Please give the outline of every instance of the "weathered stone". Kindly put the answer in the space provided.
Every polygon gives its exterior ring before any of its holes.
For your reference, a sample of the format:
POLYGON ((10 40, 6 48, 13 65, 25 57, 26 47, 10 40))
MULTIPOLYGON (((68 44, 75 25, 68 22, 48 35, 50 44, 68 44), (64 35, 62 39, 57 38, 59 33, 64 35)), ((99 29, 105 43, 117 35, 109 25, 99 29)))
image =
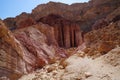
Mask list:
POLYGON ((73 22, 69 20, 67 20, 58 15, 52 14, 50 15, 49 15, 38 20, 38 22, 43 22, 43 23, 51 25, 54 29, 55 35, 55 39, 56 37, 57 43, 58 43, 60 47, 70 48, 71 47, 75 47, 79 45, 83 42, 82 35, 82 33, 80 29, 80 26, 74 22, 73 22))
POLYGON ((11 79, 9 80, 15 80, 23 74, 31 72, 38 68, 40 68, 49 63, 51 63, 52 60, 55 60, 61 57, 67 57, 64 51, 64 48, 63 50, 59 50, 58 46, 54 45, 55 46, 50 45, 50 47, 47 43, 47 39, 46 36, 42 33, 37 28, 33 27, 29 27, 21 29, 16 30, 15 29, 14 34, 9 31, 1 21, 0 24, 0 57, 0 77, 4 77, 5 76, 9 78, 11 79), (57 58, 54 57, 57 56, 57 58))
MULTIPOLYGON (((47 16, 51 14, 54 14, 59 15, 63 17, 68 20, 75 21, 78 23, 79 23, 81 30, 82 30, 86 32, 91 31, 92 27, 92 26, 95 22, 96 21, 103 18, 112 12, 118 7, 119 7, 120 1, 116 0, 118 1, 108 0, 104 1, 104 0, 103 1, 99 0, 95 1, 96 0, 91 0, 93 1, 89 1, 88 3, 77 3, 69 5, 61 3, 50 2, 46 4, 39 5, 34 9, 32 11, 31 15, 36 21, 45 16, 47 16)), ((51 19, 48 21, 51 22, 51 19)))
POLYGON ((17 27, 15 18, 6 18, 4 21, 5 25, 11 30, 15 30, 17 27))
POLYGON ((19 45, 19 44, 15 38, 10 31, 6 28, 4 24, 0 21, 0 36, 1 34, 0 39, 0 77, 5 76, 9 78, 11 79, 9 80, 16 80, 21 75, 26 72, 26 70, 24 66, 20 66, 24 63, 25 63, 23 60, 21 54, 22 56, 22 51, 19 45), (20 62, 21 60, 22 64, 20 62))
POLYGON ((113 49, 115 46, 113 43, 114 42, 100 42, 98 47, 98 51, 104 54, 113 49))
POLYGON ((93 30, 95 30, 103 28, 107 26, 108 24, 108 22, 104 19, 99 19, 101 20, 96 21, 94 25, 92 27, 93 30))
POLYGON ((46 43, 49 45, 53 45, 58 46, 57 42, 55 38, 55 34, 56 35, 53 27, 46 24, 40 23, 37 24, 32 26, 38 29, 39 31, 45 35, 47 39, 46 38, 46 43))
MULTIPOLYGON (((82 52, 81 50, 86 51, 86 55, 93 56, 99 53, 99 54, 110 51, 111 49, 120 44, 120 30, 119 7, 120 1, 116 0, 103 0, 103 2, 100 0, 93 0, 88 3, 84 3, 68 5, 60 3, 49 2, 48 4, 44 4, 40 5, 33 10, 31 14, 25 13, 23 13, 15 18, 9 18, 4 20, 4 21, 6 25, 9 29, 14 30, 13 33, 6 28, 4 24, 0 21, 0 77, 3 77, 10 78, 10 80, 17 80, 18 77, 25 73, 28 73, 33 71, 38 68, 40 68, 49 63, 53 63, 57 60, 56 59, 60 60, 61 58, 65 58, 71 55, 67 53, 63 48, 69 48, 78 46, 79 53, 83 53, 82 52), (94 29, 94 30, 88 33, 87 32, 91 30, 92 30, 92 24, 94 29), (102 20, 102 18, 106 18, 104 17, 108 17, 104 20, 102 20), (62 48, 59 48, 59 46, 62 47, 62 48)), ((84 57, 84 54, 82 54, 81 57, 84 57)), ((64 67, 67 65, 63 63, 64 67)))
POLYGON ((87 55, 92 56, 100 54, 102 54, 102 55, 113 49, 116 45, 120 45, 120 35, 119 37, 120 33, 120 29, 118 24, 114 23, 111 24, 111 22, 109 25, 104 28, 96 30, 94 30, 86 34, 85 35, 84 40, 85 38, 85 44, 86 48, 85 48, 87 52, 86 51, 87 55))
POLYGON ((36 23, 34 19, 30 16, 30 14, 23 12, 23 13, 18 16, 17 16, 14 18, 6 18, 4 21, 4 22, 6 25, 10 30, 14 30, 18 28, 22 28, 30 26, 36 23))
POLYGON ((35 28, 31 27, 27 28, 25 28, 15 32, 16 33, 14 33, 16 37, 20 42, 24 48, 25 54, 24 56, 26 61, 31 65, 35 67, 41 67, 46 64, 48 64, 48 60, 53 58, 55 53, 54 54, 54 49, 52 52, 52 47, 49 47, 46 43, 46 39, 45 35, 40 32, 40 31, 35 28))
POLYGON ((27 18, 22 19, 24 18, 20 19, 22 20, 17 21, 16 26, 17 24, 17 28, 22 28, 30 26, 36 23, 35 22, 31 17, 29 17, 27 18))

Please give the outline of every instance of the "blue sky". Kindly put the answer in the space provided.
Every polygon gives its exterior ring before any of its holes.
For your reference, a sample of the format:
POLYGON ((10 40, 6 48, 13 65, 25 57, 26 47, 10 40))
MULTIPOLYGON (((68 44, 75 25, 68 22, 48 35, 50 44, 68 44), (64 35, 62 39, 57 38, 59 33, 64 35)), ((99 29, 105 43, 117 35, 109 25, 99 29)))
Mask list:
POLYGON ((59 2, 70 4, 74 3, 78 2, 76 3, 81 2, 86 2, 89 0, 0 0, 0 17, 1 19, 5 19, 7 17, 14 17, 18 15, 23 12, 28 12, 29 14, 32 10, 34 8, 39 4, 41 4, 46 3, 50 1, 59 2))

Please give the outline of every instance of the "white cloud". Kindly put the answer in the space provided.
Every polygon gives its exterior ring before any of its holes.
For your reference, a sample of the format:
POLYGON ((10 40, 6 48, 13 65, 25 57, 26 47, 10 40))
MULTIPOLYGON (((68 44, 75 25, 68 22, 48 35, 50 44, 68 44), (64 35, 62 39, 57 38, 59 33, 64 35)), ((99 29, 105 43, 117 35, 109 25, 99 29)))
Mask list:
POLYGON ((60 2, 69 4, 76 3, 84 2, 88 2, 90 0, 50 0, 56 2, 60 2))

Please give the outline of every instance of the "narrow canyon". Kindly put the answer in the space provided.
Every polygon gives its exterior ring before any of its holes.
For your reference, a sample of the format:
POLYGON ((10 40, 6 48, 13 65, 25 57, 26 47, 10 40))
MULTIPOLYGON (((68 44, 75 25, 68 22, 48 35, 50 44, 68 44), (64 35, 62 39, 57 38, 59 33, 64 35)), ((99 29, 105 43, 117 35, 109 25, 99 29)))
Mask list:
POLYGON ((31 13, 24 12, 19 15, 15 17, 10 17, 0 21, 0 80, 120 80, 120 0, 90 0, 89 2, 83 3, 75 3, 70 5, 62 3, 56 2, 50 2, 45 4, 41 4, 34 8, 31 13))

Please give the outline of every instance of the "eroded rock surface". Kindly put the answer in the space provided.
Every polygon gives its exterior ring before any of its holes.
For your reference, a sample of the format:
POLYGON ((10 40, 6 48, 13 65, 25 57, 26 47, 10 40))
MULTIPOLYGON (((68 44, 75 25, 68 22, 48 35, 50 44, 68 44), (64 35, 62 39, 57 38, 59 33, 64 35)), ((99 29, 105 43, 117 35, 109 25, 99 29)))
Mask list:
POLYGON ((25 62, 22 57, 23 53, 22 49, 21 48, 20 44, 15 38, 11 32, 6 28, 4 24, 0 21, 0 77, 4 76, 10 78, 11 80, 15 80, 19 77, 24 73, 26 73, 25 64, 25 62))
POLYGON ((38 22, 41 22, 45 24, 51 25, 54 29, 55 35, 55 39, 56 39, 58 44, 59 44, 60 47, 70 48, 71 47, 76 47, 82 43, 83 42, 82 31, 80 30, 80 26, 76 23, 69 20, 67 20, 58 15, 52 14, 49 15, 38 20, 38 22))
POLYGON ((38 30, 37 28, 33 27, 28 27, 23 29, 15 30, 14 33, 13 33, 5 27, 5 26, 1 21, 0 24, 0 57, 0 77, 7 77, 11 80, 17 80, 17 78, 26 73, 29 73, 33 71, 38 68, 40 68, 47 64, 52 63, 58 58, 63 57, 63 58, 67 57, 67 56, 64 50, 59 48, 55 45, 48 45, 47 42, 48 41, 45 35, 38 30), (57 51, 57 55, 56 53, 57 51))
MULTIPOLYGON (((86 34, 85 35, 84 39, 85 49, 84 50, 87 54, 87 55, 91 56, 95 55, 99 56, 97 55, 103 54, 101 55, 105 54, 112 49, 117 45, 120 45, 120 25, 119 24, 120 22, 119 21, 115 23, 111 23, 107 26, 101 29, 95 30, 92 31, 86 34)), ((79 46, 82 47, 82 46, 83 45, 79 46)), ((80 50, 82 49, 77 49, 80 50)))
POLYGON ((87 3, 78 3, 70 5, 60 3, 50 2, 46 4, 43 4, 39 5, 34 9, 33 9, 32 13, 23 13, 19 15, 14 18, 8 18, 2 21, 7 25, 5 26, 0 20, 0 75, 1 79, 5 79, 9 78, 11 80, 17 80, 19 76, 23 74, 30 73, 37 69, 41 68, 45 66, 44 68, 48 70, 48 72, 44 72, 44 70, 40 71, 37 72, 41 75, 34 73, 38 76, 33 78, 36 79, 53 79, 57 80, 61 79, 66 80, 75 79, 96 80, 105 79, 105 80, 114 79, 119 80, 119 79, 118 75, 120 71, 113 66, 119 65, 119 56, 117 53, 118 57, 111 54, 112 53, 108 53, 110 51, 117 46, 120 46, 120 6, 119 8, 120 1, 118 0, 92 0, 87 3), (53 63, 57 60, 61 60, 62 57, 63 59, 63 64, 62 66, 58 66, 62 64, 62 63, 57 63, 58 68, 53 65, 52 68, 46 68, 46 64, 53 63), (79 54, 76 56, 70 57, 66 62, 68 63, 64 63, 65 58, 69 56, 70 55, 75 54, 79 54), (108 71, 107 73, 104 72, 105 68, 109 71, 116 75, 111 76, 108 71), (88 59, 82 57, 87 56, 94 58, 95 58, 95 61, 87 58, 88 59), (77 49, 65 50, 67 48, 76 47, 79 46, 77 49), (103 59, 111 64, 104 64, 100 62, 102 61, 103 63, 103 59), (85 66, 85 70, 81 73, 84 69, 80 69, 80 68, 85 66), (90 67, 88 71, 87 69, 86 71, 86 66, 90 67), (92 74, 89 70, 96 72, 92 74), (92 66, 95 64, 99 64, 101 65, 92 66), (102 54, 106 56, 101 58, 102 54), (76 72, 76 64, 78 67, 76 72), (101 73, 100 77, 97 73, 101 73), (104 69, 100 66, 104 66, 105 65, 104 69), (94 67, 97 70, 93 71, 94 67), (115 79, 114 76, 118 76, 115 79), (10 30, 7 29, 8 26, 10 30), (99 71, 100 70, 104 71, 103 72, 99 71), (73 73, 77 72, 77 74, 73 73), (90 60, 91 62, 88 61, 90 60), (97 68, 99 67, 100 69, 97 68), (45 74, 44 76, 43 73, 45 74))

